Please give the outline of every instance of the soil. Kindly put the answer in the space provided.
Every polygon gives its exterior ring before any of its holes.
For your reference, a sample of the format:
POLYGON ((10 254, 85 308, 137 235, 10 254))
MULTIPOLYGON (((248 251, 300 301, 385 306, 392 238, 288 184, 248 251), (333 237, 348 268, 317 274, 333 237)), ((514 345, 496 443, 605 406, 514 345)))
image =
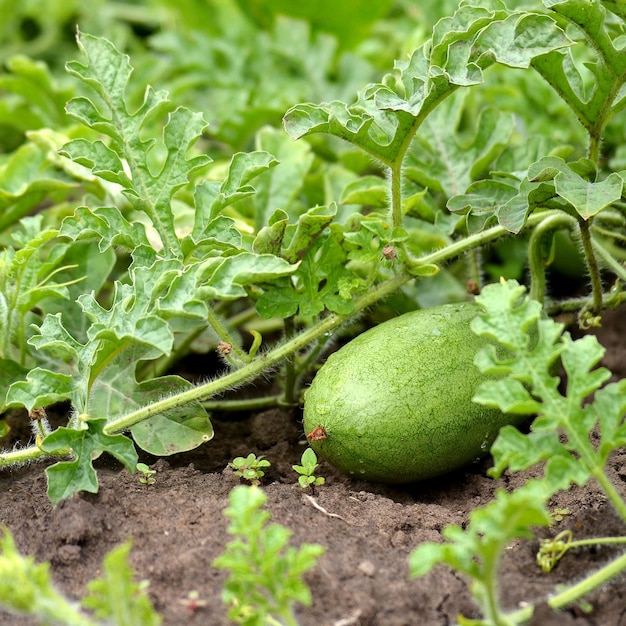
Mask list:
MULTIPOLYGON (((166 626, 219 626, 229 624, 220 595, 226 573, 211 566, 230 539, 223 514, 229 491, 239 482, 225 466, 237 455, 262 454, 273 463, 263 482, 272 519, 292 530, 294 546, 306 542, 323 544, 327 552, 305 577, 313 596, 313 606, 297 608, 300 626, 442 626, 455 624, 458 616, 481 617, 463 578, 442 565, 421 579, 408 578, 408 555, 422 541, 441 541, 441 531, 448 523, 465 524, 472 509, 491 500, 496 487, 512 488, 523 483, 529 474, 507 475, 498 483, 488 477, 489 459, 439 479, 404 487, 384 486, 350 480, 323 463, 319 474, 326 477, 326 485, 317 488, 314 500, 298 486, 291 465, 298 462, 305 445, 299 416, 273 409, 256 415, 214 416, 215 438, 197 451, 163 460, 146 459, 157 471, 155 485, 145 486, 111 461, 99 462, 100 491, 97 495, 81 494, 52 507, 47 498, 42 464, 0 476, 0 522, 12 530, 20 550, 50 563, 56 585, 73 599, 83 595, 86 582, 99 575, 103 555, 125 540, 132 537, 131 563, 139 578, 150 580, 149 593, 166 626), (198 603, 194 610, 189 600, 191 592, 198 592, 198 603)), ((534 562, 539 539, 516 542, 507 552, 500 575, 502 602, 508 609, 547 598, 557 585, 574 581, 618 555, 618 548, 600 547, 571 551, 550 575, 543 574, 534 562)), ((596 485, 592 483, 557 495, 550 505, 571 511, 552 530, 540 529, 538 538, 571 528, 577 538, 624 535, 624 526, 596 485)), ((532 626, 626 626, 626 579, 624 574, 590 595, 585 603, 556 614, 545 603, 537 606, 532 626)), ((604 361, 618 379, 626 377, 625 307, 610 313, 597 335, 608 351, 604 361)), ((612 455, 608 472, 626 498, 626 449, 612 455)), ((0 624, 7 626, 32 626, 33 620, 0 613, 0 624)))

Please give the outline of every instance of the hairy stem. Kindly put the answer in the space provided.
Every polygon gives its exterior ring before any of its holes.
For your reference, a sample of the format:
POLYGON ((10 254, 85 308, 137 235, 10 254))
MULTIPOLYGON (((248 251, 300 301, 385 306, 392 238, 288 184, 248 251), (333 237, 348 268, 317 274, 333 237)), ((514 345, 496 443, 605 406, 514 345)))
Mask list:
POLYGON ((598 255, 614 274, 626 283, 626 268, 617 261, 611 253, 597 237, 592 236, 591 241, 593 248, 598 255))
POLYGON ((577 223, 575 219, 566 213, 562 212, 550 216, 542 221, 533 231, 530 237, 528 247, 529 265, 531 277, 531 286, 529 292, 529 297, 544 304, 546 289, 545 266, 541 249, 541 245, 544 237, 548 232, 566 227, 570 229, 576 226, 577 223))
POLYGON ((390 171, 391 183, 391 218, 392 228, 398 228, 402 226, 402 171, 402 162, 404 155, 402 153, 402 158, 399 158, 392 166, 390 171))
POLYGON ((479 249, 475 249, 468 252, 468 278, 473 284, 476 293, 480 292, 483 285, 483 277, 481 269, 481 252, 479 249))
POLYGON ((591 473, 602 488, 607 497, 624 522, 626 523, 626 503, 620 495, 612 481, 607 477, 602 468, 592 468, 591 473))
POLYGON ((48 458, 52 456, 58 456, 62 457, 71 454, 71 449, 60 450, 53 453, 45 452, 36 445, 22 450, 15 450, 11 452, 4 452, 0 453, 0 467, 15 466, 44 458, 48 458))
POLYGON ((207 411, 223 411, 234 412, 256 410, 274 407, 279 405, 282 395, 273 395, 271 396, 264 396, 257 398, 215 400, 203 402, 202 405, 207 411))
POLYGON ((484 593, 486 602, 485 607, 487 620, 497 626, 508 626, 506 619, 502 614, 499 605, 497 587, 497 576, 494 568, 490 567, 486 577, 488 582, 484 583, 484 593))
MULTIPOLYGON (((329 315, 314 326, 266 354, 255 357, 252 361, 241 368, 218 379, 137 410, 110 422, 103 430, 108 434, 121 432, 146 419, 190 402, 205 402, 215 395, 254 379, 264 371, 332 331, 347 321, 355 314, 393 293, 403 285, 414 278, 408 273, 401 273, 373 288, 355 302, 355 308, 352 314, 348 316, 329 315)), ((457 257, 478 246, 483 245, 501 237, 509 236, 510 232, 498 225, 454 243, 421 258, 412 260, 412 265, 417 266, 443 263, 457 257)), ((35 445, 24 450, 13 452, 0 453, 0 467, 14 465, 48 456, 35 445)), ((532 214, 525 223, 528 228, 533 228, 552 215, 561 215, 561 211, 556 210, 532 214)))
MULTIPOLYGON (((547 309, 547 313, 550 317, 554 317, 561 313, 570 313, 578 311, 587 303, 588 299, 585 297, 581 298, 575 298, 551 304, 547 309)), ((620 304, 626 296, 626 292, 617 288, 608 293, 603 294, 603 308, 614 307, 620 304)))
MULTIPOLYGON (((215 395, 248 382, 293 354, 298 352, 323 335, 332 331, 344 323, 357 313, 393 293, 413 277, 409 274, 402 273, 376 286, 355 301, 354 310, 348 315, 331 314, 316 324, 269 352, 256 357, 241 368, 212 381, 139 409, 112 421, 103 429, 106 434, 121 432, 146 419, 191 402, 198 402, 207 400, 215 395)), ((473 235, 414 261, 415 266, 442 263, 464 253, 468 250, 503 236, 510 235, 509 231, 500 226, 495 226, 480 233, 473 235)), ((555 213, 547 211, 529 217, 527 224, 530 228, 555 213)))
MULTIPOLYGON (((241 368, 212 381, 139 409, 108 423, 103 430, 107 435, 123 431, 144 420, 188 403, 206 400, 215 395, 254 379, 264 371, 276 365, 284 359, 301 350, 322 335, 335 329, 351 317, 332 314, 268 353, 260 355, 241 368)), ((394 292, 411 278, 408 274, 400 274, 378 285, 355 302, 355 312, 362 310, 394 292)))
POLYGON ((599 267, 594 252, 590 232, 591 220, 580 219, 579 223, 581 238, 583 249, 586 259, 592 287, 592 300, 593 298, 592 310, 594 314, 599 315, 602 309, 602 286, 599 267))
MULTIPOLYGON (((512 233, 500 225, 496 225, 478 233, 469 236, 446 246, 439 250, 419 258, 411 260, 411 266, 416 267, 427 265, 436 265, 448 261, 476 248, 491 242, 502 237, 511 236, 512 233)), ((533 214, 526 220, 526 228, 533 228, 549 217, 562 214, 561 210, 556 209, 533 214)))
MULTIPOLYGON (((294 404, 296 393, 296 365, 293 359, 289 359, 285 365, 285 379, 283 387, 284 391, 283 400, 285 404, 290 405, 294 404)), ((293 335, 295 331, 295 326, 293 317, 285 318, 285 333, 287 337, 293 335)))

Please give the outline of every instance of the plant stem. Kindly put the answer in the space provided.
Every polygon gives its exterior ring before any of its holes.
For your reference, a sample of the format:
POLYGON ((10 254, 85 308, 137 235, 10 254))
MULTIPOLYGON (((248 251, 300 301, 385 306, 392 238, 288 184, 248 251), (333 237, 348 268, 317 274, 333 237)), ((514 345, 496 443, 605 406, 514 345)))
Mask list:
MULTIPOLYGON (((550 607, 557 610, 565 607, 573 603, 596 588, 615 577, 621 572, 626 570, 626 552, 599 570, 595 572, 578 583, 551 597, 547 602, 550 607)), ((530 606, 509 614, 508 617, 512 619, 514 623, 519 623, 527 621, 532 617, 534 607, 530 606)))
POLYGON ((392 228, 398 228, 402 226, 402 163, 404 154, 402 154, 391 167, 390 171, 391 183, 391 218, 392 228))
POLYGON ((626 269, 620 263, 616 261, 612 254, 608 251, 602 242, 596 237, 592 236, 591 241, 593 248, 615 275, 619 277, 622 281, 626 282, 626 269))
MULTIPOLYGON (((486 581, 480 583, 483 588, 483 593, 486 600, 485 606, 487 622, 492 623, 496 626, 508 626, 507 619, 503 616, 499 606, 497 587, 497 574, 493 567, 490 566, 484 577, 486 581)), ((499 562, 500 559, 496 559, 496 563, 499 562)))
POLYGON ((582 540, 572 541, 566 545, 568 549, 579 547, 602 545, 621 544, 626 543, 626 537, 604 537, 600 538, 593 538, 582 540))
POLYGON ((208 411, 226 411, 233 412, 254 410, 274 407, 279 405, 282 395, 273 395, 271 396, 265 396, 257 398, 249 398, 237 400, 218 400, 202 402, 202 406, 208 411))
POLYGON ((103 430, 107 434, 114 434, 128 429, 140 422, 188 403, 205 400, 228 389, 242 385, 296 352, 297 352, 322 335, 335 329, 349 319, 353 314, 371 305, 394 292, 411 278, 408 274, 400 274, 376 286, 355 302, 355 309, 352 314, 341 316, 332 314, 273 350, 257 357, 241 368, 212 381, 139 409, 108 423, 103 430))
POLYGON ((469 270, 468 272, 469 280, 473 282, 477 290, 477 294, 482 289, 483 283, 483 278, 481 268, 481 251, 478 249, 473 249, 468 254, 468 260, 469 270))
POLYGON ((0 453, 0 467, 14 466, 52 456, 68 456, 71 452, 70 448, 52 453, 45 452, 35 445, 21 450, 17 450, 10 452, 4 452, 0 453))
POLYGON ((545 267, 541 250, 541 245, 543 237, 550 231, 566 227, 570 229, 576 225, 577 221, 571 216, 564 212, 561 212, 550 216, 543 220, 533 231, 530 237, 528 245, 529 255, 528 253, 531 278, 531 286, 529 292, 529 297, 544 304, 546 290, 545 267))
MULTIPOLYGON (((350 319, 355 314, 393 293, 412 278, 411 274, 401 273, 374 287, 355 301, 354 310, 348 315, 331 314, 316 324, 265 354, 256 357, 244 366, 217 379, 136 410, 122 417, 113 420, 104 427, 105 434, 114 434, 128 429, 140 422, 188 403, 206 400, 215 395, 248 382, 286 358, 302 349, 323 335, 332 331, 350 319)), ((413 261, 415 266, 441 263, 457 256, 473 248, 511 233, 498 225, 454 243, 440 250, 413 261)), ((526 222, 529 227, 535 226, 548 217, 561 212, 556 210, 543 212, 531 215, 526 222)))
POLYGON ((620 495, 612 482, 606 475, 602 468, 596 468, 591 468, 591 473, 603 490, 609 500, 624 522, 626 523, 626 503, 620 495))
MULTIPOLYGON (((283 388, 284 392, 283 397, 285 403, 289 405, 294 404, 296 379, 296 367, 293 359, 289 359, 285 366, 285 378, 283 388)), ((288 337, 294 334, 295 330, 294 317, 289 317, 284 320, 285 326, 285 335, 288 337)))
MULTIPOLYGON (((411 264, 416 267, 431 264, 436 265, 442 263, 501 237, 512 235, 512 233, 500 225, 496 225, 478 233, 469 236, 453 243, 441 249, 417 259, 413 259, 411 264)), ((526 227, 531 228, 536 226, 549 217, 562 214, 563 212, 557 209, 535 213, 530 215, 526 222, 526 227)))
MULTIPOLYGON (((137 410, 127 415, 112 421, 103 429, 106 434, 121 432, 146 419, 190 402, 205 401, 215 395, 253 379, 265 370, 275 365, 283 359, 302 349, 311 342, 336 329, 356 313, 368 307, 394 292, 407 282, 413 279, 411 275, 402 273, 378 285, 355 302, 355 309, 351 315, 341 316, 333 314, 267 354, 257 357, 245 366, 218 379, 137 410)), ((415 266, 443 263, 472 249, 501 237, 511 235, 509 231, 498 225, 454 243, 419 259, 412 260, 415 266)), ((19 464, 41 458, 49 455, 36 446, 13 452, 0 453, 0 467, 19 464)), ((532 228, 551 216, 562 214, 559 209, 531 214, 526 223, 527 227, 532 228)), ((221 403, 217 403, 213 406, 219 409, 221 403)), ((71 453, 69 450, 59 456, 71 453)), ((268 399, 269 406, 272 399, 268 399)), ((234 406, 233 401, 228 404, 234 406)))
POLYGON ((602 286, 599 267, 594 253, 590 231, 590 222, 581 218, 579 221, 580 232, 583 249, 586 259, 591 281, 593 303, 592 310, 595 315, 599 315, 602 309, 602 286))
MULTIPOLYGON (((563 313, 579 311, 585 304, 589 300, 586 298, 574 298, 565 301, 551 304, 546 311, 550 317, 554 317, 559 314, 563 313)), ((618 289, 618 290, 603 294, 603 308, 610 307, 614 307, 620 304, 624 299, 625 292, 618 289)))

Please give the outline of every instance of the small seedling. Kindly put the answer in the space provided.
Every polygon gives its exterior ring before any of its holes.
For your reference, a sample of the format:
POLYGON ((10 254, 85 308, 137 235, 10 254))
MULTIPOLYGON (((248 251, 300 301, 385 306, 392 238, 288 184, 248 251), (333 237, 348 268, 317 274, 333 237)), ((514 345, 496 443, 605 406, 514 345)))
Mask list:
POLYGON ((187 595, 185 599, 179 600, 179 603, 186 607, 190 615, 193 615, 197 611, 208 606, 208 601, 200 599, 200 593, 196 590, 191 590, 187 595))
POLYGON ((316 477, 315 472, 319 466, 317 460, 317 456, 311 448, 307 448, 303 453, 301 457, 301 465, 292 465, 293 469, 299 474, 298 482, 303 489, 310 488, 313 494, 315 492, 315 487, 325 483, 325 477, 316 477))
POLYGON ((155 610, 146 592, 147 581, 137 582, 128 561, 131 548, 130 541, 118 546, 104 557, 101 577, 91 580, 87 585, 87 591, 79 603, 69 599, 54 586, 49 570, 50 563, 36 563, 33 557, 22 555, 16 547, 14 538, 8 529, 0 530, 0 604, 2 610, 20 615, 33 617, 38 624, 56 624, 68 626, 127 626, 135 623, 144 626, 160 626, 162 619, 155 610))
POLYGON ((550 514, 551 519, 555 522, 561 522, 567 516, 572 514, 570 510, 566 508, 555 508, 550 514))
POLYGON ((297 622, 294 612, 294 604, 311 605, 312 599, 311 592, 304 579, 304 574, 316 564, 317 560, 324 552, 324 548, 317 544, 303 544, 296 548, 288 544, 293 532, 279 524, 269 522, 271 514, 263 508, 268 498, 260 487, 239 485, 232 490, 229 496, 229 507, 223 512, 230 520, 228 531, 234 538, 226 546, 224 551, 213 563, 216 568, 229 570, 229 575, 225 583, 222 599, 229 606, 228 618, 239 624, 250 625, 254 624, 296 626, 297 622))
POLYGON ((254 453, 250 453, 247 457, 237 457, 227 465, 233 469, 235 475, 252 485, 259 486, 265 473, 262 468, 268 468, 272 464, 261 456, 257 457, 254 453))
POLYGON ((147 486, 154 484, 156 482, 156 478, 154 476, 158 471, 148 468, 150 467, 143 463, 137 463, 136 467, 137 471, 141 473, 141 475, 139 479, 141 483, 147 486))

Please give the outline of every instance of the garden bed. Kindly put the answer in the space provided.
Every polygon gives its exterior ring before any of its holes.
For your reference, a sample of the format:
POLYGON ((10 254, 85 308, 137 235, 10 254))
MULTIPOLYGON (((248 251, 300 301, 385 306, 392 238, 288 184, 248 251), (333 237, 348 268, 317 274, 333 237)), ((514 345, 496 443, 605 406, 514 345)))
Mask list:
MULTIPOLYGON (((320 543, 327 551, 306 577, 313 596, 313 606, 299 610, 300 626, 443 626, 455 623, 457 615, 480 617, 461 576, 442 566, 420 579, 408 579, 408 554, 422 541, 440 541, 442 529, 449 523, 464 524, 472 510, 490 501, 497 486, 516 487, 529 477, 525 472, 495 482, 485 475, 490 459, 439 479, 402 488, 351 481, 323 463, 320 474, 326 477, 326 484, 316 490, 314 499, 300 488, 291 465, 298 462, 305 445, 298 417, 275 409, 254 415, 214 416, 215 438, 196 451, 155 462, 156 483, 146 487, 137 478, 101 459, 99 494, 79 494, 53 508, 46 495, 46 483, 41 466, 3 474, 0 483, 0 522, 10 528, 21 551, 51 562, 51 571, 58 587, 75 599, 83 595, 86 582, 99 574, 103 555, 128 538, 133 539, 130 561, 139 578, 150 580, 149 593, 166 626, 229 624, 220 597, 226 573, 211 566, 230 538, 226 532, 227 520, 222 514, 229 492, 238 482, 226 464, 237 455, 262 454, 273 463, 263 483, 273 520, 293 530, 293 544, 320 543), (197 608, 191 598, 198 592, 197 608)), ((578 550, 567 555, 552 574, 543 574, 534 561, 538 541, 520 541, 509 547, 501 573, 501 591, 507 608, 548 596, 559 584, 581 577, 604 563, 618 551, 609 547, 578 550)), ((540 537, 571 528, 576 538, 620 535, 623 525, 594 482, 556 495, 551 508, 570 510, 553 530, 541 530, 540 537)), ((576 606, 560 614, 540 605, 531 625, 622 626, 626 625, 626 595, 620 577, 587 598, 590 606, 576 606)), ((623 332, 626 309, 607 312, 604 326, 597 334, 607 351, 604 361, 618 379, 626 376, 626 338, 623 332)), ((607 472, 626 496, 625 450, 612 457, 607 472)), ((4 626, 29 626, 35 622, 2 614, 0 621, 4 626)))
MULTIPOLYGON (((59 11, 16 6, 5 29, 5 63, 0 70, 0 434, 0 606, 71 626, 158 626, 146 592, 167 625, 225 624, 228 617, 246 626, 549 625, 625 626, 626 377, 623 303, 626 295, 626 65, 624 53, 626 14, 619 2, 578 0, 547 0, 509 9, 502 0, 374 3, 330 0, 284 15, 293 2, 258 0, 258 17, 240 0, 193 3, 104 1, 102 13, 59 1, 59 11), (352 481, 316 458, 316 454, 361 477, 417 478, 455 469, 444 477, 401 487, 352 481), (559 552, 552 574, 542 573, 535 556, 547 537, 559 552), (353 339, 360 351, 327 362, 308 394, 303 394, 330 351, 353 339), (385 319, 415 312, 437 326, 386 326, 385 319), (239 473, 255 484, 255 454, 268 465, 259 487, 238 487, 239 473), (486 457, 458 471, 460 465, 488 450, 503 412, 511 417, 486 457), (601 327, 597 335, 572 342, 556 319, 573 329, 601 327), (530 413, 538 417, 524 435, 513 426, 530 413), (58 587, 79 606, 48 590, 47 567, 58 587), (464 314, 474 293, 477 317, 464 314), (571 532, 574 544, 555 540, 571 532), (362 362, 370 379, 355 373, 362 362), (555 377, 559 364, 568 384, 555 377), (423 452, 421 467, 408 467, 423 452)), ((34 622, 6 614, 0 624, 31 626, 34 622)))

